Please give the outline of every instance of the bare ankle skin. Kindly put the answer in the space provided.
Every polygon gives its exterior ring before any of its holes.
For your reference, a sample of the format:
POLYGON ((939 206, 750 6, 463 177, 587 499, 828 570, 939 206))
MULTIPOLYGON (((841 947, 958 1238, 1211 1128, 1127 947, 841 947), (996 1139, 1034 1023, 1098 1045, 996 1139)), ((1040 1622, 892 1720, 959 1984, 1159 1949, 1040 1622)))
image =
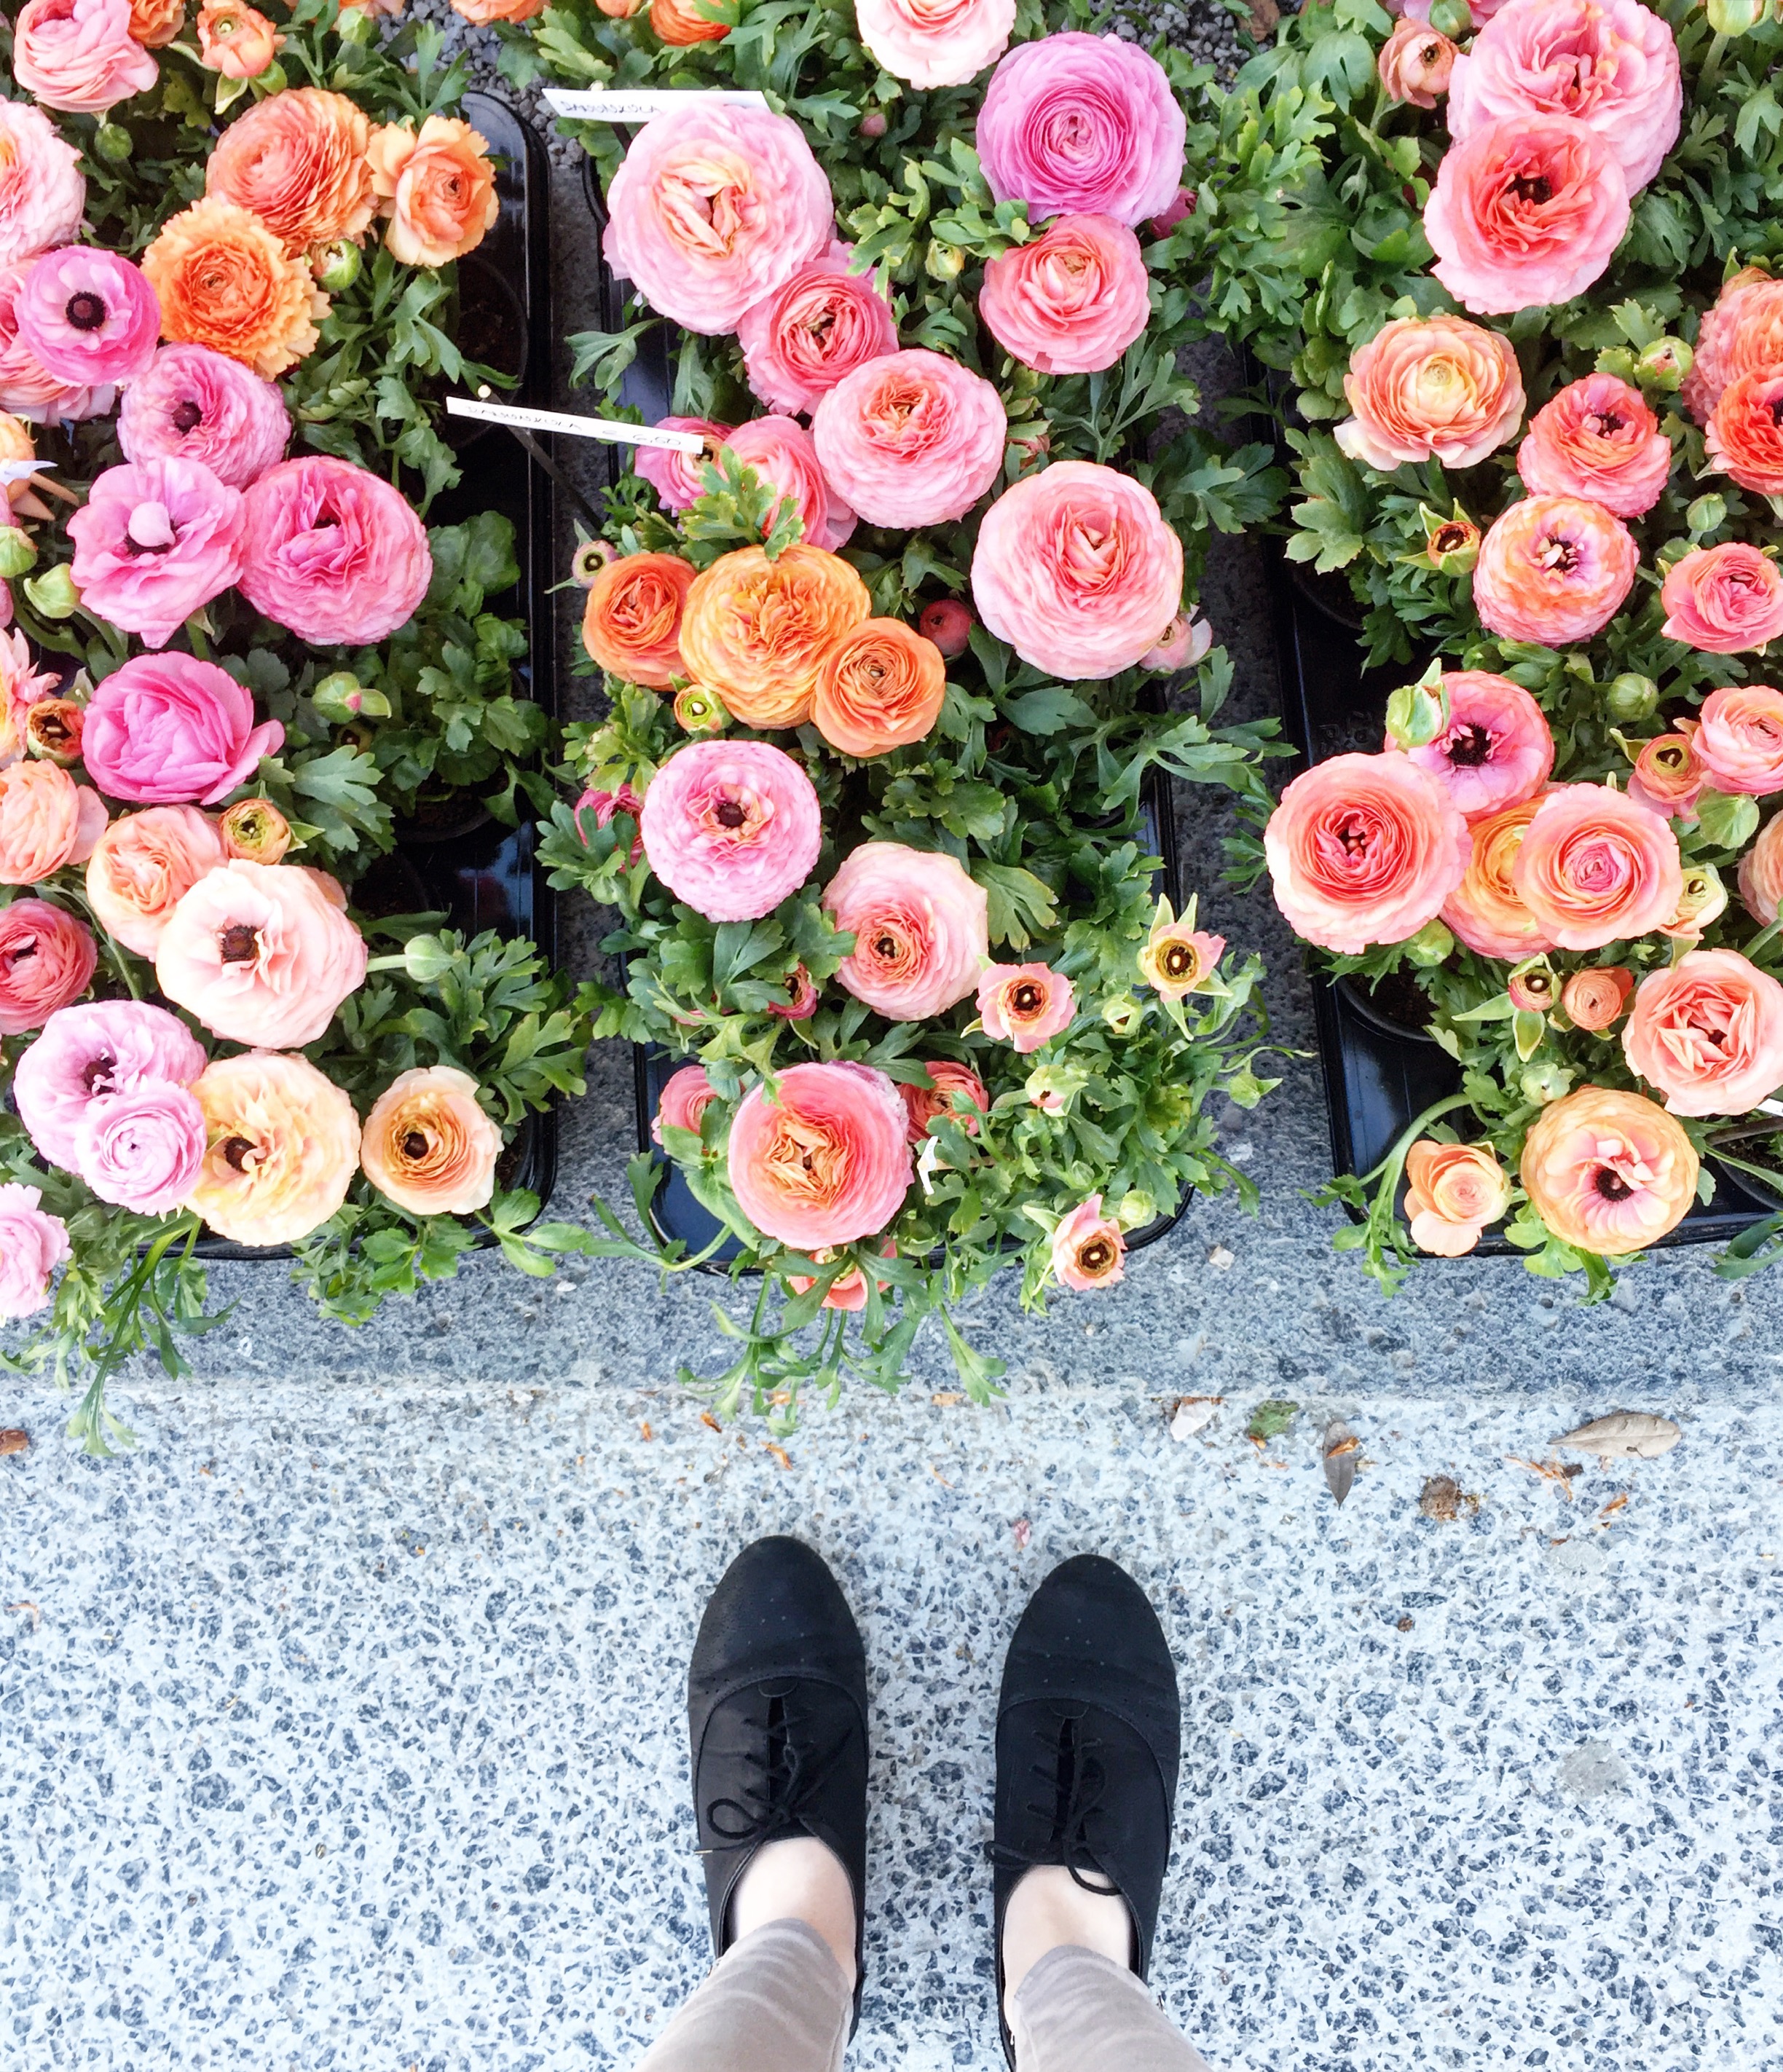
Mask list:
POLYGON ((1027 1871, 1011 1896, 1004 1916, 1001 1947, 1005 1978, 1004 2016, 1009 2020, 1017 1991, 1034 1965, 1051 1950, 1064 1944, 1087 1948, 1124 1967, 1132 1961, 1132 1920, 1125 1901, 1118 1894, 1086 1892, 1062 1865, 1041 1865, 1027 1871))
POLYGON ((852 1993, 856 1982, 856 1901, 848 1877, 838 1857, 824 1844, 809 1836, 793 1836, 762 1846, 737 1885, 730 1903, 733 1937, 737 1940, 770 1922, 789 1918, 801 1921, 816 1930, 831 1950, 852 1993))

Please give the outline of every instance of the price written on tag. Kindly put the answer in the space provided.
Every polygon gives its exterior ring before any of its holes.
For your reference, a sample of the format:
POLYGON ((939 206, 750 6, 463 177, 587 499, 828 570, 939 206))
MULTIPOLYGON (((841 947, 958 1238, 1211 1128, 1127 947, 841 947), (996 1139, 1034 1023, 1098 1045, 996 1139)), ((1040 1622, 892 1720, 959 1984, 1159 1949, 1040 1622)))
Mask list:
POLYGON ((606 442, 661 448, 688 454, 698 454, 705 449, 705 439, 698 434, 454 396, 446 397, 446 408, 450 415, 530 430, 559 433, 606 442))
POLYGON ((548 88, 544 97, 556 114, 566 118, 626 124, 647 122, 655 116, 703 101, 765 109, 767 105, 762 92, 743 89, 667 89, 649 90, 604 89, 576 90, 548 88))

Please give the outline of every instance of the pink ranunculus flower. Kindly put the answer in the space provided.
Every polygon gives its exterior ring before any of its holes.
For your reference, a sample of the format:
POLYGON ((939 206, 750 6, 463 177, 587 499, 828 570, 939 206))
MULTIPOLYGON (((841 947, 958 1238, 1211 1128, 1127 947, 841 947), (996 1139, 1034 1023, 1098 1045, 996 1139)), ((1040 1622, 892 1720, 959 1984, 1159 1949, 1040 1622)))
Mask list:
POLYGON ((33 1144, 45 1160, 68 1171, 78 1171, 80 1133, 87 1111, 94 1101, 150 1083, 190 1086, 206 1067, 206 1053, 182 1022, 165 1009, 136 1001, 111 1000, 66 1007, 50 1016, 40 1035, 20 1056, 13 1083, 15 1106, 33 1144))
POLYGON ((156 980, 162 993, 217 1035, 235 1042, 270 1049, 299 1048, 323 1034, 341 1003, 363 984, 368 956, 359 931, 302 868, 234 859, 204 877, 181 898, 163 927, 156 950, 156 980))
POLYGON ((47 760, 31 759, 0 769, 0 885, 34 885, 67 865, 86 861, 109 819, 104 801, 90 787, 77 784, 66 770, 47 760))
POLYGON ((881 67, 892 76, 922 89, 966 84, 1001 56, 1007 47, 1017 12, 1015 0, 855 0, 857 32, 862 44, 881 67))
POLYGON ((186 620, 242 578, 246 543, 242 495, 196 462, 166 458, 108 469, 93 481, 85 506, 66 521, 75 549, 72 574, 84 606, 155 648, 162 648, 186 620))
POLYGON ((1742 1115, 1753 1109, 1783 1087, 1783 985, 1736 950, 1688 950, 1675 964, 1649 974, 1637 986, 1623 1032, 1623 1049, 1630 1069, 1664 1093, 1670 1112, 1691 1116, 1742 1115))
POLYGON ((661 1147, 664 1127, 673 1127, 699 1135, 704 1113, 717 1096, 703 1067, 692 1063, 680 1068, 665 1082, 651 1127, 652 1141, 661 1147))
POLYGON ((1580 497, 1531 496, 1511 506, 1493 523, 1481 543, 1472 581, 1474 605, 1485 626, 1501 637, 1554 648, 1591 639, 1610 623, 1634 586, 1639 549, 1625 525, 1601 507, 1580 497))
POLYGON ((1264 845, 1276 903, 1298 934, 1317 945, 1345 954, 1360 954, 1372 944, 1406 941, 1438 915, 1464 878, 1473 857, 1473 841, 1461 812, 1444 782, 1405 754, 1342 754, 1313 766, 1289 783, 1264 830, 1264 845))
MULTIPOLYGON (((1403 752, 1440 780, 1469 824, 1534 797, 1547 783, 1555 761, 1555 743, 1547 718, 1531 694, 1509 678, 1482 671, 1445 672, 1441 684, 1449 701, 1449 724, 1435 741, 1403 752)), ((1388 753, 1398 747, 1390 735, 1384 745, 1388 753)))
POLYGON ((1680 133, 1682 101, 1681 72, 1674 34, 1666 22, 1637 0, 1508 0, 1452 68, 1447 114, 1451 137, 1462 142, 1489 122, 1555 114, 1577 118, 1595 130, 1619 162, 1631 197, 1651 181, 1680 133))
POLYGON ((146 371, 154 355, 160 326, 160 309, 156 294, 138 268, 121 256, 99 247, 71 245, 43 254, 32 262, 14 302, 14 317, 19 338, 47 372, 70 386, 95 388, 129 381, 146 371))
POLYGON ((1103 1196, 1099 1193, 1088 1198, 1057 1224, 1050 1240, 1050 1254, 1053 1270, 1062 1285, 1074 1292, 1089 1292, 1115 1284, 1123 1277, 1125 1240, 1118 1220, 1103 1213, 1103 1196))
POLYGON ((1682 383, 1680 397, 1698 425, 1707 426, 1723 391, 1740 376, 1762 372, 1783 363, 1783 280, 1748 265, 1725 282, 1715 304, 1703 314, 1692 368, 1682 383))
POLYGON ((1100 372, 1112 367, 1144 332, 1149 319, 1148 277, 1138 237, 1130 228, 1107 216, 1075 215, 1057 218, 1039 238, 987 261, 979 304, 981 318, 999 343, 1017 361, 1041 373, 1057 375, 1100 372))
POLYGON ((82 754, 88 773, 103 791, 116 799, 154 804, 216 804, 253 775, 262 756, 275 754, 284 742, 284 727, 276 718, 255 726, 253 695, 221 668, 186 654, 171 654, 132 657, 97 686, 87 707, 82 754))
POLYGON ((675 895, 711 921, 760 919, 805 883, 817 861, 822 842, 821 812, 816 791, 803 767, 785 752, 766 743, 717 739, 690 742, 668 758, 647 788, 639 826, 651 868, 675 895))
POLYGON ((181 898, 203 877, 224 863, 228 855, 214 820, 191 805, 156 806, 113 820, 101 835, 86 864, 86 893, 95 918, 106 932, 135 954, 153 960, 167 921, 181 898))
MULTIPOLYGON (((676 514, 690 506, 704 491, 704 471, 709 457, 705 451, 692 454, 669 448, 640 446, 632 450, 631 465, 635 472, 653 487, 663 508, 676 514)), ((731 427, 709 420, 671 416, 657 421, 657 429, 700 434, 714 450, 728 438, 731 427)))
POLYGON ((1192 608, 1177 613, 1157 643, 1140 657, 1137 666, 1163 674, 1173 674, 1197 665, 1206 658, 1214 644, 1214 628, 1192 608))
POLYGON ((1666 573, 1660 598, 1666 615, 1662 635, 1701 652, 1731 655, 1761 648, 1783 635, 1783 573, 1757 548, 1744 542, 1732 542, 1687 553, 1666 573))
POLYGON ((1672 466, 1672 448, 1654 412, 1637 388, 1613 376, 1599 372, 1566 385, 1533 419, 1517 455, 1518 472, 1532 494, 1582 498, 1597 504, 1621 519, 1643 516, 1660 500, 1672 466))
POLYGON ((310 455, 277 463, 259 477, 244 494, 243 594, 258 610, 313 645, 352 645, 379 642, 407 623, 425 595, 433 570, 425 528, 402 493, 380 475, 331 455, 310 455))
POLYGON ((1394 318, 1354 353, 1343 383, 1352 416, 1335 430, 1337 442, 1347 456, 1382 473, 1435 458, 1449 468, 1472 467, 1514 437, 1526 401, 1515 352, 1504 335, 1452 314, 1441 313, 1426 318, 1394 318))
POLYGON ((1778 814, 1765 823, 1754 843, 1740 859, 1736 878, 1741 901, 1753 919, 1766 928, 1777 920, 1783 899, 1783 814, 1778 814))
POLYGON ((1015 482, 992 506, 980 529, 971 570, 974 599, 985 625, 1025 660, 1070 682, 1105 679, 1139 662, 1161 639, 1181 607, 1182 545, 1145 486, 1111 467, 1090 462, 1061 461, 1015 482))
POLYGON ((0 409, 27 421, 49 425, 80 421, 110 410, 115 393, 109 385, 96 389, 64 383, 44 369, 18 334, 17 303, 34 260, 0 266, 0 409))
POLYGON ((97 966, 97 952, 93 935, 84 923, 61 907, 35 898, 15 899, 0 911, 0 1035, 15 1036, 42 1028, 50 1014, 72 1004, 88 989, 97 966))
POLYGON ((167 456, 200 462, 228 487, 244 490, 281 458, 292 426, 278 387, 237 361, 200 344, 178 343, 160 347, 147 371, 126 387, 118 413, 117 434, 126 458, 135 462, 167 456))
POLYGON ((0 267, 30 258, 51 248, 65 244, 79 236, 84 214, 86 188, 77 149, 65 141, 40 109, 27 101, 0 101, 0 267))
POLYGON ((1103 214, 1132 227, 1163 212, 1173 200, 1185 171, 1186 120, 1162 66, 1137 46, 1115 37, 1067 31, 1020 44, 998 64, 978 113, 976 142, 984 175, 997 201, 1025 200, 1031 222, 1059 215, 1103 214))
POLYGON ((904 530, 959 519, 992 487, 1002 466, 1007 421, 1002 400, 995 385, 937 352, 915 347, 883 356, 858 368, 822 396, 815 413, 812 429, 818 458, 834 490, 869 524, 904 530))
POLYGON ((49 1283, 55 1268, 72 1256, 72 1248, 64 1220, 41 1210, 42 1189, 13 1182, 0 1183, 0 1318, 12 1322, 32 1315, 47 1306, 50 1300, 49 1283))
POLYGON ((1512 875, 1514 891, 1558 948, 1574 951, 1596 950, 1612 942, 1633 939, 1664 926, 1678 910, 1684 885, 1677 835, 1664 816, 1608 785, 1576 783, 1556 787, 1543 797, 1517 850, 1512 875))
POLYGON ((970 1137, 980 1134, 979 1116, 988 1114, 992 1100, 982 1079, 969 1067, 955 1060, 931 1059, 923 1061, 930 1083, 923 1086, 900 1082, 899 1091, 909 1116, 909 1141, 914 1145, 922 1142, 931 1133, 931 1124, 943 1117, 959 1124, 970 1137), (953 1105, 954 1096, 962 1096, 979 1115, 961 1116, 953 1105))
POLYGON ((824 254, 805 261, 776 289, 742 314, 736 327, 750 388, 773 411, 809 413, 838 381, 870 360, 898 350, 897 327, 889 301, 876 275, 850 272, 853 248, 837 242, 824 254))
POLYGON ((732 1190, 745 1215, 765 1235, 807 1253, 878 1234, 898 1213, 914 1177, 905 1106, 890 1079, 877 1070, 854 1063, 807 1063, 781 1071, 770 1087, 758 1085, 745 1096, 731 1124, 727 1166, 732 1190))
POLYGON ((1783 790, 1783 693, 1766 684, 1748 684, 1718 688, 1703 702, 1693 745, 1714 789, 1723 793, 1765 796, 1783 790))
POLYGON ((651 119, 636 134, 609 187, 605 253, 610 267, 659 312, 695 332, 719 335, 734 331, 742 314, 832 244, 833 204, 829 183, 795 121, 762 109, 716 102, 704 97, 651 119))
POLYGON ((1028 1054, 1070 1026, 1076 1013, 1075 992, 1070 978, 1040 962, 1015 965, 992 964, 981 972, 976 1001, 986 1033, 996 1040, 1009 1042, 1018 1054, 1028 1054))
POLYGON ((149 1080, 125 1091, 105 1095, 87 1104, 76 1136, 76 1170, 99 1198, 142 1215, 162 1215, 185 1206, 199 1180, 206 1149, 205 1119, 199 1102, 187 1087, 169 1081, 149 1080))
POLYGON ((770 524, 788 503, 799 516, 807 541, 832 552, 846 544, 856 529, 857 516, 827 479, 811 434, 791 417, 765 416, 736 426, 726 437, 725 445, 764 482, 783 491, 770 515, 770 524))
POLYGON ((154 57, 132 35, 130 0, 27 0, 15 21, 13 63, 15 81, 44 105, 68 113, 102 114, 119 101, 148 91, 159 77, 154 57))
POLYGON ((852 850, 824 891, 823 904, 837 929, 854 934, 856 945, 835 975, 841 987, 890 1020, 914 1022, 945 1012, 976 989, 980 972, 988 960, 988 897, 955 857, 943 852, 917 850, 896 842, 869 841, 852 850))
POLYGON ((1476 314, 1503 314, 1568 301, 1602 274, 1628 227, 1631 212, 1625 180, 1617 158, 1596 130, 1570 116, 1527 116, 1484 123, 1445 154, 1424 214, 1425 233, 1438 257, 1432 272, 1450 293, 1476 314))
MULTIPOLYGON (((867 1306, 868 1291, 865 1276, 858 1265, 833 1281, 820 1305, 823 1309, 853 1314, 862 1312, 867 1306)), ((788 1273, 787 1285, 796 1294, 807 1293, 815 1284, 815 1276, 788 1273)), ((895 1257, 896 1246, 888 1240, 881 1248, 881 1256, 895 1257)), ((833 1248, 826 1248, 818 1263, 827 1264, 834 1256, 833 1248)), ((876 1285, 882 1293, 889 1284, 879 1279, 876 1285)))

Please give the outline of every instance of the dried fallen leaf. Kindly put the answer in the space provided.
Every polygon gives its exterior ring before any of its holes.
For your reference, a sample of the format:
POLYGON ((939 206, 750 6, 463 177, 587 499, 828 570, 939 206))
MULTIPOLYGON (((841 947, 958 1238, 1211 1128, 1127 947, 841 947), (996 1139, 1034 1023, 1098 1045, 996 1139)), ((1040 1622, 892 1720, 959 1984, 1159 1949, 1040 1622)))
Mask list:
POLYGON ((1276 0, 1250 0, 1247 26, 1253 39, 1260 43, 1266 43, 1273 35, 1280 19, 1280 10, 1276 0))
POLYGON ((1210 1424, 1224 1400, 1221 1396, 1188 1396, 1177 1399, 1172 1410, 1169 1429, 1173 1441, 1184 1442, 1210 1424))
POLYGON ((1613 1522, 1614 1515, 1627 1507, 1629 1499, 1628 1492, 1625 1490, 1614 1496, 1604 1505, 1595 1523, 1600 1530, 1613 1522))
POLYGON ((952 1490, 955 1487, 941 1472, 939 1467, 932 1462, 930 1465, 931 1472, 936 1480, 944 1486, 952 1490))
POLYGON ((1427 1478, 1419 1498, 1419 1510, 1424 1516, 1441 1522, 1456 1522, 1464 1507, 1470 1514, 1477 1514, 1481 1506, 1478 1494, 1465 1492, 1453 1478, 1444 1475, 1427 1478))
POLYGON ((1029 1520, 1024 1517, 1013 1521, 1012 1530, 1016 1551, 1024 1551, 1029 1544, 1031 1535, 1031 1524, 1029 1520))
POLYGON ((721 1433, 724 1429, 719 1420, 708 1410, 702 1410, 700 1413, 700 1420, 702 1424, 713 1431, 721 1433))
POLYGON ((649 1420, 642 1420, 640 1428, 642 1438, 647 1442, 654 1441, 654 1434, 649 1420))
POLYGON ((1246 1427, 1245 1437, 1261 1449, 1269 1440, 1280 1437, 1290 1429, 1300 1408, 1296 1402, 1271 1398, 1257 1405, 1246 1427))
POLYGON ((944 1391, 934 1393, 931 1396, 931 1404, 938 1407, 956 1407, 964 1403, 967 1399, 963 1393, 959 1392, 944 1391))
POLYGON ((0 1457, 23 1453, 28 1449, 30 1443, 28 1433, 22 1429, 11 1428, 0 1430, 0 1457))
POLYGON ((1552 1445, 1597 1454, 1601 1466, 1606 1467, 1615 1459, 1656 1459, 1678 1445, 1682 1437, 1681 1427, 1669 1419, 1651 1413, 1618 1411, 1592 1420, 1549 1442, 1552 1445))
POLYGON ((1508 1464, 1518 1466, 1543 1478, 1555 1482, 1568 1501, 1571 1501, 1571 1482, 1579 1471, 1576 1465, 1563 1464, 1551 1460, 1539 1462, 1516 1457, 1506 1457, 1508 1464))
POLYGON ((1341 1507, 1354 1484, 1360 1444, 1354 1433, 1343 1419, 1334 1419, 1328 1424, 1324 1437, 1324 1470, 1328 1486, 1337 1505, 1341 1507))
POLYGON ((790 1470, 793 1464, 784 1449, 770 1442, 764 1442, 763 1449, 774 1457, 782 1469, 790 1470))

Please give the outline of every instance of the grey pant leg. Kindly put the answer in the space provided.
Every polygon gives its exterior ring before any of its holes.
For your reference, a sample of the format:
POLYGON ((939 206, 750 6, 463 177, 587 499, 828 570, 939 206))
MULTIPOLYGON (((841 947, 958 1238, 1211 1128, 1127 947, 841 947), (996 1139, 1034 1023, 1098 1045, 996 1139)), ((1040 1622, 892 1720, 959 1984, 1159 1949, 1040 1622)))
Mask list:
POLYGON ((788 1918, 768 1924, 737 1941, 685 2003, 638 2066, 638 2072, 839 2072, 852 2019, 852 1996, 829 1947, 813 1928, 788 1918))
POLYGON ((1132 1971, 1086 1948, 1061 1945, 1036 1963, 1014 1997, 1013 2028, 1018 2072, 1210 2072, 1206 2062, 1161 2012, 1147 1988, 1132 1971))

